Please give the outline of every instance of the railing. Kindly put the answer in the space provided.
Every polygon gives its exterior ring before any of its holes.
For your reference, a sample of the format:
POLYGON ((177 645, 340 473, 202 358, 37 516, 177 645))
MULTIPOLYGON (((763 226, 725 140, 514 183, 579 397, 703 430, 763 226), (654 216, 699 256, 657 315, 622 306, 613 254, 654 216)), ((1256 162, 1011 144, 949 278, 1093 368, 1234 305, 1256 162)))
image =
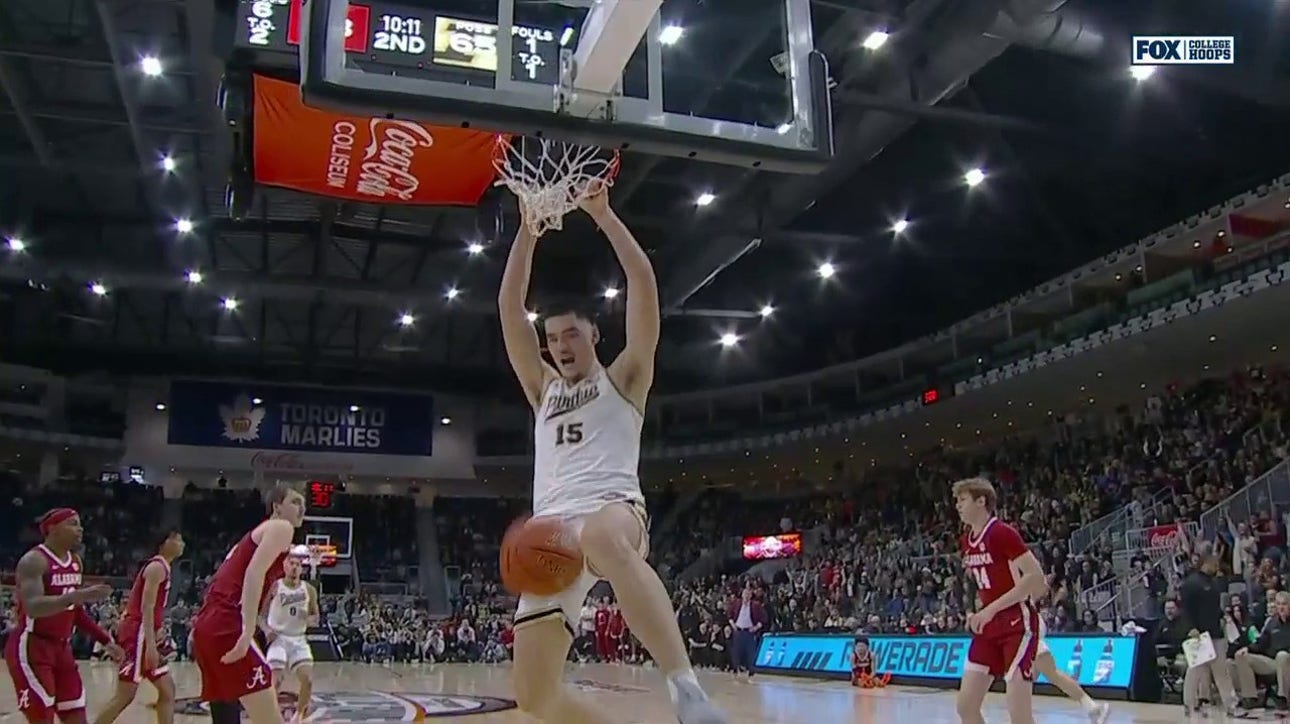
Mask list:
POLYGON ((1147 581, 1153 570, 1159 570, 1166 578, 1169 592, 1176 590, 1180 576, 1173 564, 1173 555, 1178 549, 1176 543, 1145 550, 1150 558, 1149 564, 1141 572, 1135 572, 1124 578, 1116 578, 1082 592, 1079 601, 1093 609, 1098 621, 1108 621, 1118 624, 1127 620, 1145 618, 1159 618, 1160 612, 1155 610, 1157 601, 1152 598, 1147 581))
POLYGON ((1195 540, 1200 528, 1200 524, 1196 522, 1172 523, 1145 527, 1127 531, 1125 535, 1125 550, 1132 552, 1148 551, 1168 547, 1176 548, 1180 539, 1185 540, 1195 540))
POLYGON ((1091 522, 1072 532, 1070 536, 1070 555, 1075 556, 1086 552, 1102 539, 1121 536, 1141 524, 1141 519, 1155 509, 1159 504, 1172 495, 1172 491, 1166 488, 1162 488, 1154 493, 1146 504, 1140 507, 1134 503, 1127 504, 1114 511, 1091 522))
POLYGON ((1245 522, 1262 509, 1270 513, 1275 506, 1290 506, 1290 460, 1286 460, 1273 467, 1257 479, 1201 515, 1200 520, 1200 533, 1207 540, 1213 541, 1220 531, 1226 530, 1226 520, 1230 517, 1233 522, 1245 522))

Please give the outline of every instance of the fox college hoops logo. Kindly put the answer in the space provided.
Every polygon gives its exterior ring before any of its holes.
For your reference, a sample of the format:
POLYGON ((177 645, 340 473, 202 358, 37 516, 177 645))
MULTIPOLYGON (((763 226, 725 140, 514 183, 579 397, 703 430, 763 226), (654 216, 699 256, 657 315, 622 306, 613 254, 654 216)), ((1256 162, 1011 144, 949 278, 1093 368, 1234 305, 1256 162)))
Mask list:
POLYGON ((261 425, 266 412, 265 408, 256 406, 251 398, 243 393, 234 400, 232 405, 219 405, 219 411, 224 427, 222 435, 226 439, 237 442, 250 442, 259 439, 261 425))
MULTIPOLYGON (((509 710, 517 707, 514 701, 499 698, 450 694, 430 694, 401 692, 393 693, 368 691, 314 693, 309 715, 303 721, 308 724, 356 724, 370 722, 414 722, 432 718, 457 718, 509 710)), ((178 715, 209 716, 208 704, 194 698, 176 700, 175 710, 178 715)), ((297 696, 291 692, 279 692, 279 704, 287 715, 295 714, 297 696)))

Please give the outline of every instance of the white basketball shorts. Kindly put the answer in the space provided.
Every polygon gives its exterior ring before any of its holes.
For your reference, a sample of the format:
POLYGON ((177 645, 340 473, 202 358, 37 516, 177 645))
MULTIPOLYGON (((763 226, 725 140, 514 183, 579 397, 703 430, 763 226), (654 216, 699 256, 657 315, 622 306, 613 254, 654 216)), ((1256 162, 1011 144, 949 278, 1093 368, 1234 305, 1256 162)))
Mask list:
MULTIPOLYGON (((572 636, 576 638, 581 610, 589 591, 601 577, 585 565, 583 571, 573 585, 553 596, 539 596, 524 594, 520 596, 513 623, 517 629, 526 624, 557 615, 562 615, 564 624, 572 636)), ((641 524, 642 536, 639 552, 642 558, 646 557, 649 549, 647 516, 643 502, 631 499, 630 503, 641 524)), ((586 514, 561 515, 575 534, 580 535, 586 514)))
POLYGON ((314 659, 310 648, 305 636, 278 635, 271 643, 267 651, 266 658, 272 670, 292 669, 301 664, 312 664, 314 659))

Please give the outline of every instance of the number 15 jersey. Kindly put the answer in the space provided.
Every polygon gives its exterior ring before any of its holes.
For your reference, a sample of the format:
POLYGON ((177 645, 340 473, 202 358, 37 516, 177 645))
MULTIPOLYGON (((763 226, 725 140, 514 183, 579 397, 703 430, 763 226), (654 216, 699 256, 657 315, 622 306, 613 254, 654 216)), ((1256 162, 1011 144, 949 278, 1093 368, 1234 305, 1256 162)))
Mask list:
POLYGON ((533 495, 535 515, 581 515, 591 513, 612 502, 643 502, 638 473, 643 418, 639 410, 616 389, 605 369, 598 364, 585 379, 572 383, 562 378, 553 379, 546 387, 536 414, 534 434, 535 445, 533 495))

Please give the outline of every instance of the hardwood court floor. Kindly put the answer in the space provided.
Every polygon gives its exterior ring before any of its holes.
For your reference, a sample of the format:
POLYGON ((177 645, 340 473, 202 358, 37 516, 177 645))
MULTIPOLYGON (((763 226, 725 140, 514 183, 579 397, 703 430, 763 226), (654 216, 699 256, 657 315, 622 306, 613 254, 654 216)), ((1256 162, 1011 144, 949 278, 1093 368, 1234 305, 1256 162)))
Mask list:
MULTIPOLYGON (((315 722, 384 722, 436 720, 466 724, 496 724, 534 721, 510 707, 510 665, 385 666, 348 663, 322 663, 315 671, 315 722)), ((748 683, 725 674, 701 672, 700 679, 711 694, 728 713, 733 724, 957 724, 952 692, 896 687, 878 691, 858 691, 841 682, 818 682, 802 679, 760 676, 748 683)), ((625 724, 675 724, 657 670, 613 665, 569 665, 565 675, 625 724)), ((1181 707, 1115 702, 1109 724, 1172 724, 1183 721, 1181 707)), ((193 699, 199 692, 198 672, 192 663, 172 664, 180 700, 178 722, 209 722, 193 699)), ((82 664, 91 721, 114 688, 115 668, 105 663, 82 664)), ((1083 724, 1088 721, 1074 703, 1064 698, 1041 696, 1034 703, 1039 724, 1083 724)), ((155 699, 155 694, 145 682, 134 705, 117 721, 127 724, 150 724, 156 720, 147 704, 155 699)), ((0 723, 20 723, 11 682, 6 675, 0 685, 0 723)), ((986 721, 1001 724, 1008 721, 1001 696, 993 695, 987 702, 986 721)))

